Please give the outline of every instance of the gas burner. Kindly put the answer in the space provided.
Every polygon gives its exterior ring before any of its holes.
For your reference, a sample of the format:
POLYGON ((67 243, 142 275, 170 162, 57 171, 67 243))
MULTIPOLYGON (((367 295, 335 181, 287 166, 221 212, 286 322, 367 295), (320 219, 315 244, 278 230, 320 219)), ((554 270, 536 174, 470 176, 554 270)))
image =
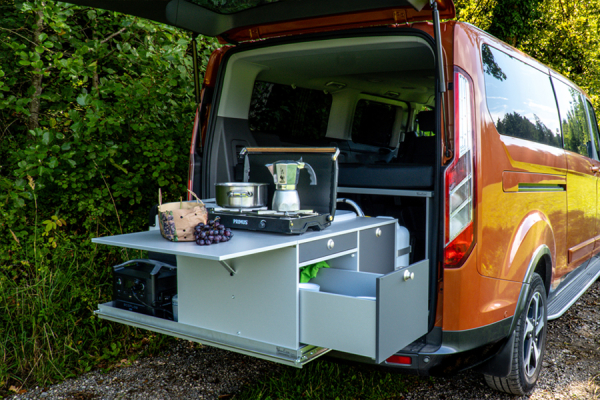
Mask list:
POLYGON ((318 215, 318 213, 316 213, 312 210, 285 211, 266 210, 262 211, 256 211, 256 213, 254 214, 261 215, 275 216, 288 217, 293 217, 313 215, 318 215))
POLYGON ((254 212, 258 212, 263 211, 269 209, 265 206, 261 207, 257 207, 239 208, 213 207, 214 212, 230 212, 237 213, 254 212))
POLYGON ((330 225, 333 219, 330 214, 320 214, 311 210, 301 210, 293 212, 281 212, 269 210, 265 207, 259 210, 235 209, 217 207, 208 209, 208 215, 209 219, 219 218, 224 225, 235 229, 239 229, 290 234, 300 234, 304 232, 309 228, 319 230, 323 229, 330 225))

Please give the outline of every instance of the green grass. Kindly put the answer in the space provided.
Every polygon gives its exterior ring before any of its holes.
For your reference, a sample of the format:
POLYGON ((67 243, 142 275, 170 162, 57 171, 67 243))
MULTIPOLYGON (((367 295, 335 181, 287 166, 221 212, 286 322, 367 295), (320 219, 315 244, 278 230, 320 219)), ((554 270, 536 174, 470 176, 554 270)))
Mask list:
POLYGON ((93 313, 99 303, 108 301, 112 298, 111 267, 127 256, 115 250, 99 253, 93 245, 71 242, 66 242, 61 246, 52 249, 43 257, 36 257, 32 251, 15 254, 10 263, 0 263, 0 397, 9 394, 10 387, 25 388, 37 385, 44 386, 88 371, 96 367, 107 369, 124 358, 131 358, 143 352, 154 352, 166 341, 166 337, 99 320, 93 313))
POLYGON ((313 399, 338 399, 342 400, 351 399, 377 400, 386 399, 401 399, 420 378, 402 375, 360 364, 350 364, 325 360, 316 360, 300 369, 289 367, 282 367, 262 378, 257 382, 243 388, 239 393, 233 397, 237 400, 249 399, 256 400, 313 399))

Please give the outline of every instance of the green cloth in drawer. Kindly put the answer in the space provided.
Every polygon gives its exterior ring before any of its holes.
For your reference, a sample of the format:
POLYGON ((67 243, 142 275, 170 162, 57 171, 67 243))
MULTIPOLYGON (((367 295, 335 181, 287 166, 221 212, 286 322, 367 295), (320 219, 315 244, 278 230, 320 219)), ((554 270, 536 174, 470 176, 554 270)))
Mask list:
POLYGON ((329 268, 330 266, 324 261, 313 264, 300 268, 300 283, 308 283, 311 279, 316 277, 318 272, 320 268, 329 268))

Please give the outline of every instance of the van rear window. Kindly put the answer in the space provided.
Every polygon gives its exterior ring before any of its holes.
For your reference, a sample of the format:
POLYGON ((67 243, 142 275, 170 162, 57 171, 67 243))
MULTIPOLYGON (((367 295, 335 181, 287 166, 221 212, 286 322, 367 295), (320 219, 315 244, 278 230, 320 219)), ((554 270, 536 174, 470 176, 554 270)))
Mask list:
POLYGON ((320 141, 325 139, 332 100, 331 94, 321 91, 261 81, 256 81, 253 90, 248 120, 250 131, 276 135, 283 142, 313 145, 318 145, 320 141))
POLYGON ((355 111, 352 129, 352 142, 357 143, 383 147, 389 147, 393 132, 394 124, 396 119, 397 107, 392 105, 363 99, 358 101, 355 111))
POLYGON ((553 90, 549 75, 530 66, 503 52, 483 44, 482 53, 485 80, 486 94, 488 108, 497 129, 500 134, 521 138, 557 147, 562 147, 561 127, 553 90))

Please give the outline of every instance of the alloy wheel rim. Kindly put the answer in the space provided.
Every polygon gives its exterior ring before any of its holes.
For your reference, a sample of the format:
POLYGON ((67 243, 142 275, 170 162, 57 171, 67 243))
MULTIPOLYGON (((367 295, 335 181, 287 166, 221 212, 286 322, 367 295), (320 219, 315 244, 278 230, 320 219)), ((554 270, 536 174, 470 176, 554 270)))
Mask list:
POLYGON ((524 372, 528 377, 532 377, 541 362, 543 333, 545 326, 545 311, 542 297, 540 293, 536 291, 529 302, 525 324, 523 358, 524 372))

